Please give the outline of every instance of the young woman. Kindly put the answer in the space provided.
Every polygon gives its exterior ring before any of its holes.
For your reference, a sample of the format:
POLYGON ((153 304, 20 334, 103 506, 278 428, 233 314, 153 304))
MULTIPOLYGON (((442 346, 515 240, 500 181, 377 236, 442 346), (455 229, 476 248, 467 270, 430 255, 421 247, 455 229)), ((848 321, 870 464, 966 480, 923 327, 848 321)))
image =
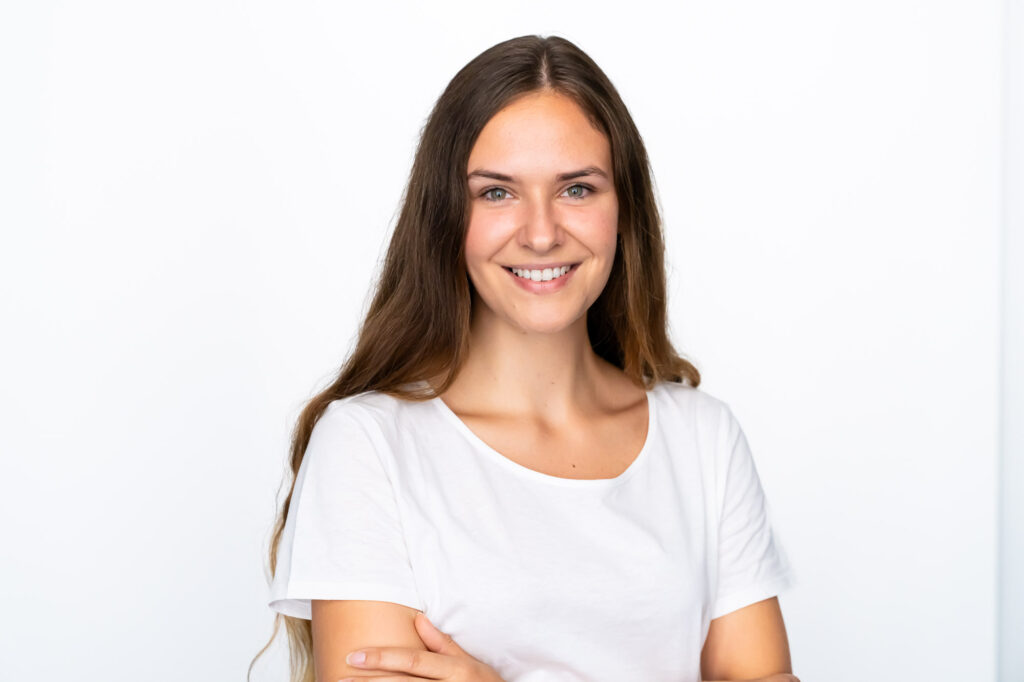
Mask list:
POLYGON ((591 59, 565 38, 526 36, 495 44, 464 67, 441 95, 424 128, 401 212, 356 348, 333 383, 306 405, 294 433, 291 456, 292 487, 280 510, 271 545, 271 606, 285 622, 291 647, 293 682, 370 676, 383 680, 588 680, 678 681, 753 679, 792 680, 788 641, 776 595, 794 580, 772 533, 767 504, 745 436, 727 403, 700 390, 698 369, 675 352, 668 338, 661 225, 642 139, 614 87, 591 59))

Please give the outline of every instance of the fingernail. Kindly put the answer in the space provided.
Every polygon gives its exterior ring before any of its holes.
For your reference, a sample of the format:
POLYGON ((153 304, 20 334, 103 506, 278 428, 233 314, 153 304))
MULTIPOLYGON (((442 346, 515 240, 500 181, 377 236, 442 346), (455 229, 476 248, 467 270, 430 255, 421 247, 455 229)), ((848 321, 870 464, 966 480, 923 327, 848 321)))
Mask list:
POLYGON ((365 662, 366 656, 365 652, 361 651, 357 651, 349 654, 346 658, 346 662, 349 664, 353 664, 357 665, 365 662))

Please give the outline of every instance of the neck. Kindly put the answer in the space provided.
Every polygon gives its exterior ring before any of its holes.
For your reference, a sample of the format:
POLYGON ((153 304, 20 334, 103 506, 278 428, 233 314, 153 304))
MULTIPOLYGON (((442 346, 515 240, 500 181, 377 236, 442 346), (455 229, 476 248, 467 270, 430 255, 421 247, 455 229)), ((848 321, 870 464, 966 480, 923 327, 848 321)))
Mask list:
POLYGON ((459 406, 471 407, 471 412, 533 418, 554 423, 565 423, 582 413, 591 411, 612 382, 612 373, 620 371, 593 352, 588 336, 585 315, 568 327, 553 332, 523 331, 479 306, 471 326, 470 353, 445 396, 453 396, 459 406))

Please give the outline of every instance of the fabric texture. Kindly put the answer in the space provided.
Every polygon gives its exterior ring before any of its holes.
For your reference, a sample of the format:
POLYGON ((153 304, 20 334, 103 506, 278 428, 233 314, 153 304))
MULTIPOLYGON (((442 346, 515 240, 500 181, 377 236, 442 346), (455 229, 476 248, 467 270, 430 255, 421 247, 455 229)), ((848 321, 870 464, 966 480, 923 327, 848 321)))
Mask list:
POLYGON ((711 620, 795 586, 795 574, 773 529, 770 509, 746 436, 728 404, 703 391, 683 384, 663 382, 648 391, 649 423, 646 441, 633 463, 618 478, 583 480, 551 476, 522 466, 489 447, 439 399, 406 402, 375 391, 332 402, 315 426, 298 474, 278 553, 277 571, 270 587, 270 609, 310 620, 312 599, 384 600, 419 609, 471 654, 495 668, 506 682, 553 680, 645 680, 700 681, 700 655, 711 620))

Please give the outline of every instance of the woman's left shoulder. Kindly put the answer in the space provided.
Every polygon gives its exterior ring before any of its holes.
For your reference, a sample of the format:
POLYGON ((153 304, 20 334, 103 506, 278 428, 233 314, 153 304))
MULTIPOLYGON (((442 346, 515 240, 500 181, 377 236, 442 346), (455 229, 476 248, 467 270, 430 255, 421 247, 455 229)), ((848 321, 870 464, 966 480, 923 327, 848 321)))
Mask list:
POLYGON ((662 380, 652 386, 651 391, 657 392, 682 405, 691 405, 698 408, 715 410, 728 406, 723 400, 701 388, 695 387, 686 383, 667 380, 662 380))
POLYGON ((652 389, 652 394, 658 395, 663 402, 663 410, 667 413, 673 415, 670 420, 691 425, 713 431, 719 428, 731 419, 731 409, 726 401, 700 388, 684 383, 669 381, 660 381, 652 389))

